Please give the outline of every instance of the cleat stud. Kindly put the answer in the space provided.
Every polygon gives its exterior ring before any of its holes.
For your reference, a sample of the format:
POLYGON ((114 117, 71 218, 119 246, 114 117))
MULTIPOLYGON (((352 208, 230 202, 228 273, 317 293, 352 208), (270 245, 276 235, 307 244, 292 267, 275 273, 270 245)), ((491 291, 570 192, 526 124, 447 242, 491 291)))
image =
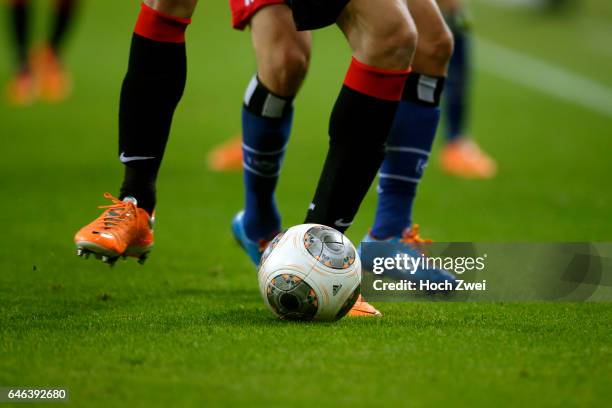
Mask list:
POLYGON ((82 256, 86 253, 85 252, 82 248, 78 248, 76 251, 77 256, 81 257, 82 256))
POLYGON ((141 266, 142 265, 146 262, 147 259, 149 254, 148 253, 144 253, 139 257, 138 262, 141 266))

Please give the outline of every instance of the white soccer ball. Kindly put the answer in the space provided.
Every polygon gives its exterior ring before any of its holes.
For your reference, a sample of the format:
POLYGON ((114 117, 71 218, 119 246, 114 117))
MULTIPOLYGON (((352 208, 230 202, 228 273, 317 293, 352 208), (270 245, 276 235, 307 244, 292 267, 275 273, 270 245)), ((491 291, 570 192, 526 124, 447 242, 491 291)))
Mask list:
POLYGON ((354 305, 360 293, 361 271, 361 263, 355 248, 348 238, 333 228, 316 224, 304 224, 295 226, 276 236, 266 249, 262 257, 258 273, 260 290, 265 302, 272 311, 282 319, 332 321, 342 318, 354 305))

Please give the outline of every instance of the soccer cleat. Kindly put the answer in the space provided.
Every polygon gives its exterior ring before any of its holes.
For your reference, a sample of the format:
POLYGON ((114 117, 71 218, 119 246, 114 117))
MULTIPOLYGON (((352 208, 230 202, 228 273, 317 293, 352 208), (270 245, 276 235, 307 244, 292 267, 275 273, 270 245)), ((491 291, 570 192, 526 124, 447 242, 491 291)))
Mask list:
POLYGON ((58 57, 51 47, 47 46, 43 46, 33 52, 30 60, 39 90, 40 97, 45 101, 53 103, 59 102, 64 100, 70 95, 72 88, 71 80, 68 74, 64 69, 58 57))
POLYGON ((497 171, 497 166, 494 160, 480 149, 478 145, 471 139, 463 137, 448 143, 443 149, 441 156, 440 163, 443 170, 452 175, 465 178, 473 178, 488 179, 494 177, 497 171))
POLYGON ((24 107, 32 104, 36 98, 35 83, 33 75, 27 70, 23 70, 16 75, 9 83, 6 90, 6 96, 9 103, 15 106, 19 106, 24 107))
POLYGON ((355 304, 352 308, 348 313, 348 317, 381 317, 383 314, 374 307, 365 301, 361 295, 360 295, 357 300, 355 304))
MULTIPOLYGON (((410 257, 417 258, 425 255, 425 249, 422 244, 431 243, 431 240, 421 238, 419 234, 419 226, 415 224, 410 228, 406 228, 403 232, 401 236, 384 239, 377 239, 369 233, 363 239, 358 249, 361 257, 362 255, 362 246, 364 243, 383 242, 388 243, 388 250, 393 252, 386 254, 379 255, 394 258, 398 254, 406 254, 410 257)), ((385 276, 397 279, 402 279, 417 282, 428 280, 437 283, 446 281, 451 282, 454 288, 457 279, 448 271, 441 269, 419 267, 414 273, 403 271, 400 272, 392 270, 385 273, 385 276)))
POLYGON ((74 239, 77 249, 77 256, 87 258, 92 254, 98 259, 112 266, 121 257, 134 257, 139 259, 139 263, 144 263, 153 246, 153 229, 154 217, 150 217, 144 209, 138 208, 136 200, 131 197, 127 197, 122 201, 109 194, 105 192, 104 197, 111 200, 114 204, 98 207, 106 209, 100 216, 77 232, 74 239))
POLYGON ((231 227, 234 237, 239 245, 243 248, 257 268, 258 267, 263 253, 265 249, 273 237, 277 235, 276 233, 271 235, 271 239, 261 239, 256 242, 247 237, 244 225, 244 211, 240 211, 234 218, 232 221, 231 227))
POLYGON ((218 172, 238 171, 242 169, 242 162, 243 158, 242 151, 242 140, 241 136, 237 136, 213 149, 208 156, 208 164, 211 169, 218 172))

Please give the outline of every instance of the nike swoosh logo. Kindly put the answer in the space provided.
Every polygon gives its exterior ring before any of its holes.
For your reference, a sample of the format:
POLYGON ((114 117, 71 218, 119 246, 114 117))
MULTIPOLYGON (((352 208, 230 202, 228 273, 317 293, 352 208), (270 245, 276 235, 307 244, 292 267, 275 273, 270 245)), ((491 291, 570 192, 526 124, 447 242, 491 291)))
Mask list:
POLYGON ((343 218, 336 220, 334 224, 339 227, 349 227, 352 223, 352 221, 347 223, 348 222, 344 222, 343 218))
POLYGON ((155 157, 143 156, 127 156, 122 152, 119 158, 122 163, 127 163, 133 161, 155 159, 155 157))

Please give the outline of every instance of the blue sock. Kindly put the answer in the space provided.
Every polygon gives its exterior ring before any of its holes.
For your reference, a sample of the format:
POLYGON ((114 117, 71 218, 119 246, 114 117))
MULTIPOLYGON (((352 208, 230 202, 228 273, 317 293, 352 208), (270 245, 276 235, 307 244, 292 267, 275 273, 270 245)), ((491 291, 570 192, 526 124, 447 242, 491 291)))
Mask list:
POLYGON ((379 174, 378 201, 375 221, 371 231, 372 236, 379 239, 401 236, 403 230, 412 226, 412 209, 417 187, 427 164, 440 117, 439 100, 445 79, 411 73, 407 82, 403 97, 398 109, 387 143, 386 155, 379 174))
POLYGON ((290 98, 282 98, 273 94, 254 76, 247 89, 242 114, 243 142, 243 159, 245 194, 244 223, 246 235, 253 240, 268 238, 273 234, 281 230, 281 218, 276 204, 274 195, 292 125, 293 111, 290 98))
POLYGON ((455 42, 453 55, 450 62, 449 68, 448 79, 446 85, 445 97, 446 135, 448 141, 452 141, 464 135, 466 130, 466 123, 468 111, 468 103, 470 80, 470 40, 469 35, 464 28, 455 26, 453 32, 455 42))

